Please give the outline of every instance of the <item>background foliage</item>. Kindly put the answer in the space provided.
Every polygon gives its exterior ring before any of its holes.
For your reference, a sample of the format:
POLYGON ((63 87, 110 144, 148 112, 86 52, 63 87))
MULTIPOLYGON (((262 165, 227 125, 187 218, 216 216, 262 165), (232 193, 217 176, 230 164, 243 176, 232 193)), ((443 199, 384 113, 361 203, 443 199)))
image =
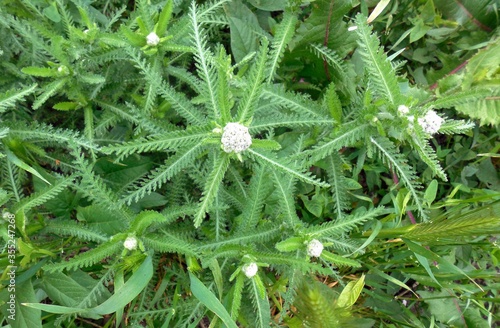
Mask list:
POLYGON ((1 327, 270 327, 492 327, 499 323, 500 202, 499 151, 500 96, 499 79, 499 2, 494 0, 448 1, 435 0, 329 1, 272 0, 164 1, 2 0, 0 4, 0 67, 0 204, 4 220, 0 226, 2 238, 0 305, 1 327), (251 147, 239 153, 225 152, 220 145, 224 127, 233 121, 247 127, 252 139, 251 147), (430 133, 421 123, 433 111, 444 120, 437 133, 430 133), (16 321, 9 317, 10 271, 16 270, 15 295, 16 321), (307 247, 315 239, 325 246, 319 257, 312 256, 307 247), (14 240, 16 245, 14 263, 7 255, 14 240), (251 262, 259 267, 255 276, 247 274, 251 262), (131 238, 138 244, 126 249, 131 238))

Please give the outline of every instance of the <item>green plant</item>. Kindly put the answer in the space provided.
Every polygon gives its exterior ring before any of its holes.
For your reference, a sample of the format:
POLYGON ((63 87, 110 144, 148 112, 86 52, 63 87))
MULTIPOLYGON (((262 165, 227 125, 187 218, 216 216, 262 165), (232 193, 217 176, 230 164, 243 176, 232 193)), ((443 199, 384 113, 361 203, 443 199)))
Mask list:
MULTIPOLYGON (((6 73, 0 82, 0 162, 2 166, 0 204, 7 223, 0 226, 5 249, 15 242, 16 257, 0 256, 3 266, 0 299, 1 322, 15 327, 134 326, 163 327, 229 326, 256 327, 280 326, 341 327, 461 325, 493 323, 498 305, 498 279, 488 261, 498 266, 498 250, 493 235, 499 233, 498 195, 495 180, 495 128, 481 134, 476 123, 457 117, 449 108, 463 108, 482 101, 496 92, 494 62, 473 66, 465 74, 441 79, 435 91, 415 83, 411 68, 385 52, 378 33, 367 22, 367 4, 348 1, 259 1, 221 0, 198 3, 187 1, 142 1, 119 9, 114 2, 38 2, 25 0, 5 3, 0 12, 0 26, 6 41, 2 51, 6 73), (15 306, 19 320, 9 318, 9 274, 16 266, 15 306), (450 314, 434 299, 444 299, 456 309, 450 314), (482 155, 462 170, 455 165, 482 155), (398 306, 385 306, 396 297, 398 306), (467 88, 458 87, 461 81, 468 81, 467 88), (303 57, 303 66, 293 64, 303 57)), ((496 46, 492 35, 488 49, 469 58, 472 64, 481 62, 496 46)), ((408 1, 395 1, 393 5, 409 6, 408 1)))

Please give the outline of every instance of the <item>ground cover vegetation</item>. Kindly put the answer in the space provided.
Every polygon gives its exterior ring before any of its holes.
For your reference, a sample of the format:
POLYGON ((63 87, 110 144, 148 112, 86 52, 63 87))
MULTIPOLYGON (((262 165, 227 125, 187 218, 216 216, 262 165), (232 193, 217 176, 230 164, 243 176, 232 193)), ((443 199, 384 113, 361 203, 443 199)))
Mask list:
POLYGON ((315 0, 165 0, 0 0, 0 164, 1 247, 0 324, 4 327, 491 327, 500 322, 500 179, 499 175, 500 73, 499 2, 494 0, 315 0))

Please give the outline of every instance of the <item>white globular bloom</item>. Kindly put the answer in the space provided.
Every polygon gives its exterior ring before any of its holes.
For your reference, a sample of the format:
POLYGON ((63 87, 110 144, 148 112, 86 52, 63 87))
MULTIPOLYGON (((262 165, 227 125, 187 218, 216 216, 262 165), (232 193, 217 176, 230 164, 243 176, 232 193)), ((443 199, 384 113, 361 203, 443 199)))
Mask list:
POLYGON ((123 244, 124 247, 129 250, 134 250, 137 248, 138 242, 136 238, 131 236, 129 237, 127 237, 123 244))
POLYGON ((247 278, 251 278, 255 276, 258 270, 258 267, 256 263, 254 262, 249 263, 244 265, 243 264, 242 271, 245 275, 247 278))
POLYGON ((152 32, 146 37, 147 45, 151 46, 155 46, 160 42, 160 38, 158 36, 155 32, 152 32))
POLYGON ((314 239, 310 241, 307 246, 307 254, 312 257, 320 257, 321 254, 324 248, 323 244, 319 241, 315 239, 314 239))
POLYGON ((439 116, 435 111, 431 110, 426 113, 426 115, 422 118, 418 118, 418 122, 419 124, 426 133, 430 134, 434 134, 438 132, 440 128, 444 121, 444 119, 439 116))
POLYGON ((405 116, 409 113, 409 109, 408 107, 404 105, 400 105, 399 107, 398 105, 398 112, 400 116, 405 116))
POLYGON ((227 123, 223 130, 221 141, 224 151, 228 153, 232 152, 239 153, 249 148, 252 143, 252 139, 249 133, 248 128, 238 123, 227 123))

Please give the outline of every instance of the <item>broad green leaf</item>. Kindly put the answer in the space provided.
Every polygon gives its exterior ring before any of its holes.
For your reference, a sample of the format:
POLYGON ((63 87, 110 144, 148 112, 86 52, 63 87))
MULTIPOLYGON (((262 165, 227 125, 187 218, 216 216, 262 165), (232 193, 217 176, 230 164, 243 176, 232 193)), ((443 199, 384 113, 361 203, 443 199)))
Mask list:
POLYGON ((349 308, 353 306, 359 297, 361 293, 364 286, 364 281, 365 277, 363 274, 358 280, 349 282, 340 294, 335 307, 349 308))
POLYGON ((45 311, 50 313, 61 314, 84 314, 96 318, 103 315, 113 313, 123 308, 142 292, 149 282, 153 274, 153 266, 151 256, 148 256, 137 270, 131 276, 124 285, 117 289, 111 297, 97 307, 86 309, 39 303, 24 303, 22 304, 28 307, 45 311))
POLYGON ((415 23, 413 28, 411 29, 410 38, 410 43, 412 43, 419 40, 420 39, 425 36, 425 35, 432 27, 425 25, 424 21, 422 19, 418 19, 415 23))
POLYGON ((228 328, 236 328, 238 327, 225 308, 212 292, 193 274, 189 273, 191 285, 191 290, 194 296, 204 305, 221 319, 228 328))
POLYGON ((36 176, 45 182, 50 185, 50 182, 48 181, 39 173, 33 168, 20 159, 12 152, 8 149, 4 148, 4 152, 6 153, 7 157, 8 160, 13 164, 26 171, 27 171, 36 176))
POLYGON ((115 291, 113 295, 103 303, 96 307, 89 310, 100 315, 110 314, 122 309, 146 288, 153 275, 154 270, 151 255, 148 255, 141 265, 123 285, 115 291))
POLYGON ((15 287, 15 292, 9 292, 9 288, 4 288, 0 293, 0 299, 9 303, 10 299, 14 299, 14 311, 8 311, 13 307, 8 303, 6 303, 0 306, 0 310, 7 322, 11 328, 42 328, 41 310, 32 308, 21 305, 25 302, 36 302, 37 300, 30 278, 22 283, 17 283, 15 287), (11 298, 11 295, 15 295, 15 298, 11 298))
POLYGON ((318 193, 317 193, 310 199, 306 196, 300 195, 300 197, 304 204, 307 210, 317 217, 321 217, 326 201, 325 197, 318 193))
POLYGON ((232 1, 224 7, 229 21, 231 41, 231 50, 236 62, 240 62, 247 55, 252 52, 257 51, 260 37, 265 33, 260 26, 256 16, 241 0, 235 0, 237 1, 232 1))
POLYGON ((61 16, 58 11, 57 7, 56 2, 52 2, 52 4, 44 9, 43 12, 43 14, 53 22, 55 23, 59 23, 61 20, 61 16))
POLYGON ((428 186, 424 194, 424 199, 427 203, 430 206, 435 199, 436 197, 438 185, 437 179, 436 181, 434 178, 428 186))
POLYGON ((492 31, 494 27, 498 25, 498 0, 455 0, 451 1, 447 0, 433 0, 437 10, 442 13, 445 18, 455 21, 461 25, 469 24, 488 32, 492 31), (492 9, 496 7, 497 11, 492 9))
POLYGON ((444 324, 453 326, 454 327, 466 327, 464 322, 462 320, 463 314, 459 307, 457 307, 457 300, 454 300, 455 292, 449 289, 443 289, 445 290, 425 291, 419 291, 418 293, 425 303, 428 304, 430 313, 435 316, 437 320, 444 324))
POLYGON ((42 281, 42 288, 47 294, 51 300, 56 302, 61 305, 71 307, 75 307, 88 295, 89 291, 72 278, 61 272, 52 272, 52 273, 44 275, 42 281))

